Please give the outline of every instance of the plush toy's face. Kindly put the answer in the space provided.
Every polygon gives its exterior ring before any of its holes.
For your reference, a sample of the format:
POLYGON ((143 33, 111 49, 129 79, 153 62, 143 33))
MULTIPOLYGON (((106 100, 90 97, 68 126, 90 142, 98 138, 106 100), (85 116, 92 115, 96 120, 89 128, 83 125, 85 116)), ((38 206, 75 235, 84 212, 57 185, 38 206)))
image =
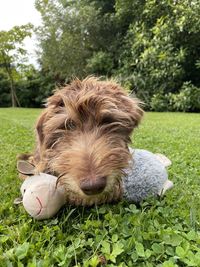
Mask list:
POLYGON ((56 187, 57 178, 53 176, 41 173, 40 175, 31 176, 25 180, 21 187, 21 191, 23 198, 23 203, 24 207, 29 214, 33 217, 37 219, 46 219, 51 217, 57 213, 60 208, 65 202, 65 193, 64 189, 60 187, 56 187))

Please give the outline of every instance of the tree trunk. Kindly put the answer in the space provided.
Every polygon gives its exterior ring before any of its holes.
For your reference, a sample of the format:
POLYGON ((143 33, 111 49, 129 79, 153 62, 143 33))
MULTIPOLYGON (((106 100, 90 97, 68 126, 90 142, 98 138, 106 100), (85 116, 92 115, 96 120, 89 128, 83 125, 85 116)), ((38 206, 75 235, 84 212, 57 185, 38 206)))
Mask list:
POLYGON ((10 81, 10 89, 11 97, 12 107, 16 107, 19 106, 20 108, 20 103, 16 94, 15 86, 12 75, 12 72, 9 68, 8 73, 10 81))
POLYGON ((17 105, 20 106, 20 103, 17 97, 14 83, 12 72, 11 66, 10 62, 7 62, 7 60, 6 56, 4 52, 1 53, 4 60, 5 68, 6 71, 10 80, 10 89, 11 99, 12 107, 17 107, 17 105))
POLYGON ((11 95, 12 107, 16 107, 17 105, 15 95, 15 90, 13 81, 11 77, 10 78, 10 85, 11 95))

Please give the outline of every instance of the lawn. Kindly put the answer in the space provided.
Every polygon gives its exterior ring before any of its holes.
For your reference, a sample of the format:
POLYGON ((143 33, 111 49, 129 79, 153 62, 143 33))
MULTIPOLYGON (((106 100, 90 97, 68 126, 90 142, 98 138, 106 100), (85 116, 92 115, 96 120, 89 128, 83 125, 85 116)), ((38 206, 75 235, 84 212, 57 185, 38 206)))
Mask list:
POLYGON ((26 266, 30 267, 73 266, 122 266, 139 267, 146 266, 150 267, 159 266, 167 267, 180 266, 200 266, 200 136, 200 114, 164 113, 147 113, 140 128, 135 132, 133 146, 156 152, 163 153, 169 157, 173 163, 169 170, 169 176, 176 186, 161 200, 149 199, 138 208, 133 204, 123 202, 115 205, 106 205, 90 208, 83 208, 65 207, 53 219, 42 221, 35 221, 25 212, 22 206, 15 206, 12 201, 19 196, 20 181, 17 176, 16 165, 16 155, 22 152, 29 152, 33 147, 33 127, 40 110, 28 109, 0 109, 0 214, 0 266, 26 266))

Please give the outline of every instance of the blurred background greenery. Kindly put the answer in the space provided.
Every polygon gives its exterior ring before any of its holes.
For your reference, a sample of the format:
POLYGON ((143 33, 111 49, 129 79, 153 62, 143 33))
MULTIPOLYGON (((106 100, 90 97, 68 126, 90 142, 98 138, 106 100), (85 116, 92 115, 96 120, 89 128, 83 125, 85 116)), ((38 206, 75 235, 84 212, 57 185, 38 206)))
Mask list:
POLYGON ((83 78, 90 74, 107 78, 113 78, 120 82, 130 93, 134 93, 145 102, 147 110, 160 111, 169 111, 200 112, 200 0, 93 0, 35 0, 35 8, 41 13, 42 25, 37 28, 30 24, 15 27, 8 31, 0 31, 0 106, 41 107, 46 97, 50 95, 55 87, 61 86, 75 77, 83 78), (35 32, 38 40, 37 54, 38 66, 36 67, 27 63, 26 51, 23 46, 23 40, 35 32))

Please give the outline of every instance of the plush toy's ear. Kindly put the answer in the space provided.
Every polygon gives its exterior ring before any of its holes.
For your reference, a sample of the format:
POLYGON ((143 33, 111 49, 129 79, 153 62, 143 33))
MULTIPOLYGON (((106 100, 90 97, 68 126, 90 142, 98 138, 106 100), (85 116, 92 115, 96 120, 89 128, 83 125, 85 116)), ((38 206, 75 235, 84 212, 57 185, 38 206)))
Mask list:
POLYGON ((34 175, 35 173, 35 166, 29 162, 28 161, 20 160, 17 163, 17 169, 21 174, 28 175, 34 175))
POLYGON ((22 203, 23 203, 23 199, 21 195, 20 197, 16 198, 13 202, 13 204, 18 205, 22 203))
POLYGON ((166 156, 162 154, 156 153, 155 155, 158 160, 166 167, 170 166, 172 164, 171 160, 166 157, 166 156))
POLYGON ((172 181, 168 180, 166 180, 163 186, 163 187, 158 194, 159 196, 163 196, 166 192, 166 191, 171 189, 171 187, 172 189, 174 185, 172 181))

